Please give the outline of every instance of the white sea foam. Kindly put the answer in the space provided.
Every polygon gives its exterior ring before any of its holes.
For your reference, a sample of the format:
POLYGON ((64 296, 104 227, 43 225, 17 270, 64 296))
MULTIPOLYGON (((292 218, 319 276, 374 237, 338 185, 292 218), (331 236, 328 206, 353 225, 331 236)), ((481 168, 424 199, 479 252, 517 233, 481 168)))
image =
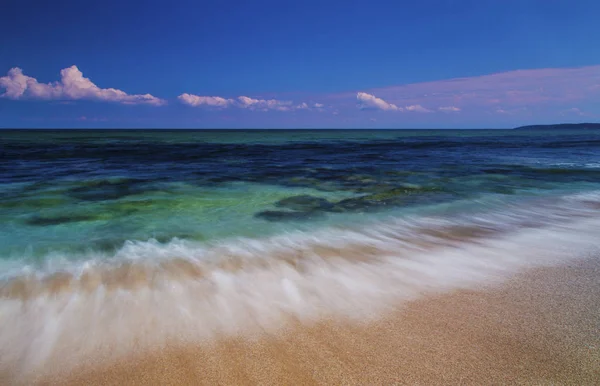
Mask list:
POLYGON ((25 285, 0 298, 0 370, 22 375, 36 370, 46 372, 58 368, 64 370, 93 358, 109 357, 113 359, 139 349, 161 346, 167 342, 198 342, 222 334, 250 334, 278 330, 285 318, 292 316, 307 323, 331 316, 344 316, 363 321, 375 317, 387 309, 429 293, 496 283, 521 268, 561 263, 570 259, 596 255, 600 244, 599 193, 588 194, 462 216, 395 219, 366 227, 323 229, 308 233, 292 233, 262 240, 242 239, 207 245, 178 240, 163 245, 154 241, 128 243, 113 256, 90 255, 86 261, 74 263, 68 258, 38 270, 28 269, 28 276, 7 280, 7 286, 19 279, 25 285), (83 277, 98 272, 96 284, 85 287, 83 277), (174 261, 186 262, 177 269, 167 269, 165 264, 174 261), (70 271, 66 280, 55 279, 57 271, 70 271), (65 284, 56 290, 55 281, 65 284), (190 272, 190 267, 197 267, 198 271, 190 272))

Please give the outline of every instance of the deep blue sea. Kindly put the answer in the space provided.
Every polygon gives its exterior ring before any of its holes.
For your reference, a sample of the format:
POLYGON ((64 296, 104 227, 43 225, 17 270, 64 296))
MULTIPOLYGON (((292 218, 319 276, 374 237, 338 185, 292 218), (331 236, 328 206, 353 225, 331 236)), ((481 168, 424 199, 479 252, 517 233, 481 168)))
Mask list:
POLYGON ((600 231, 600 131, 430 130, 319 130, 175 131, 108 130, 0 131, 0 326, 0 355, 16 363, 41 363, 55 355, 69 357, 76 341, 79 352, 102 350, 105 341, 117 337, 124 349, 145 340, 154 344, 175 331, 189 339, 256 326, 269 329, 284 314, 309 319, 333 312, 362 318, 399 299, 412 299, 427 291, 467 287, 495 280, 522 267, 552 264, 585 255, 598 246, 600 231), (93 331, 83 342, 72 331, 93 331))
POLYGON ((75 259, 84 251, 113 252, 129 241, 144 242, 150 240, 166 243, 174 239, 205 241, 246 237, 258 238, 294 229, 311 230, 334 224, 354 223, 388 215, 431 213, 492 207, 534 198, 596 191, 600 186, 600 134, 593 132, 523 132, 492 130, 444 130, 208 131, 72 131, 5 131, 0 134, 0 259, 44 263, 49 255, 60 253, 75 259))

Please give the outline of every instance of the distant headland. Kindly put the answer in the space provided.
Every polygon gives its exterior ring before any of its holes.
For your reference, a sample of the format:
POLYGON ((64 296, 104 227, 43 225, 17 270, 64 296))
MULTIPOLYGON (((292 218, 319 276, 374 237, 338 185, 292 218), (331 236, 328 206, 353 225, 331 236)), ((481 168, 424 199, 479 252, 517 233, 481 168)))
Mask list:
POLYGON ((577 124, 561 124, 539 125, 533 125, 523 126, 515 128, 515 130, 600 130, 600 123, 579 123, 577 124))

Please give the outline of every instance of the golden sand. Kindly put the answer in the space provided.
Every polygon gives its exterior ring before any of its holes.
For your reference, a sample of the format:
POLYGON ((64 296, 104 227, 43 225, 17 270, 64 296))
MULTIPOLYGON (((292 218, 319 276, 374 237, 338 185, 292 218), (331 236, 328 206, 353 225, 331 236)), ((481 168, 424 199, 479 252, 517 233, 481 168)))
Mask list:
POLYGON ((558 384, 589 385, 600 384, 600 263, 596 259, 565 267, 540 269, 519 275, 501 287, 478 291, 463 291, 426 298, 411 303, 405 308, 393 311, 379 321, 363 325, 340 320, 326 321, 310 326, 303 326, 291 321, 286 329, 276 335, 265 335, 255 339, 225 338, 208 343, 182 347, 167 347, 159 351, 135 355, 124 361, 91 365, 52 379, 37 379, 38 384, 95 385, 292 385, 337 384, 381 385, 400 384, 436 385, 449 384, 558 384))

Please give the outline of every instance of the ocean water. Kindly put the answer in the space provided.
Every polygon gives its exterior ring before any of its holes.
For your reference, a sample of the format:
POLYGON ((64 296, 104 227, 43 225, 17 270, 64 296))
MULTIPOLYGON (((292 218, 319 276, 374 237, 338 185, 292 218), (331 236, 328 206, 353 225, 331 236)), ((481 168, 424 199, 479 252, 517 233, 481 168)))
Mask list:
POLYGON ((247 334, 278 329, 289 315, 307 323, 336 314, 367 321, 394 306, 428 293, 492 284, 521 269, 598 255, 600 236, 600 132, 588 131, 431 130, 161 131, 0 131, 0 370, 17 374, 78 366, 85 357, 115 358, 145 347, 158 347, 172 341, 194 342, 222 334, 247 334))

